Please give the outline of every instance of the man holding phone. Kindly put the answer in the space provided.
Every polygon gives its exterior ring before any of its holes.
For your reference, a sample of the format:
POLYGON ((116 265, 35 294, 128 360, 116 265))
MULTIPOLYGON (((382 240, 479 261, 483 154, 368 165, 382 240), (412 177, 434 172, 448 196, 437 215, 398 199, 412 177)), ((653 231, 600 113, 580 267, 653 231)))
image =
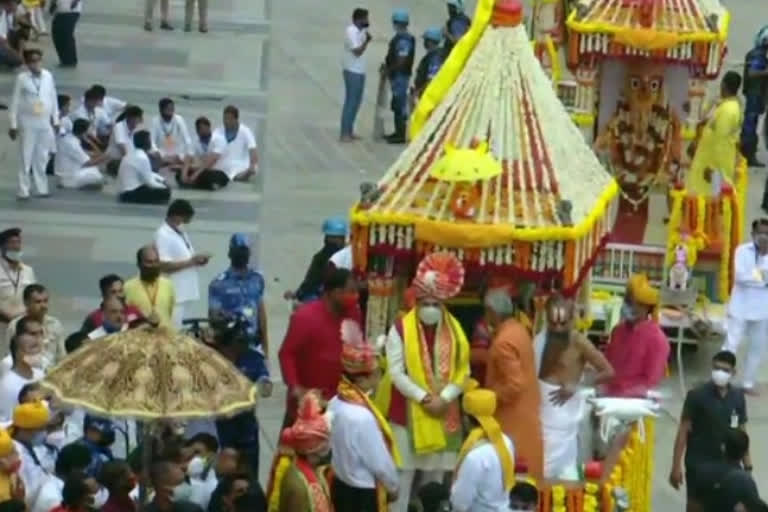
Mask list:
POLYGON ((352 15, 352 23, 346 28, 344 45, 343 66, 343 75, 345 90, 345 94, 341 117, 341 125, 340 142, 350 142, 359 138, 354 133, 354 123, 361 104, 365 85, 366 59, 364 55, 372 38, 368 31, 369 23, 369 17, 368 10, 363 8, 356 8, 352 15))
POLYGON ((182 226, 191 222, 195 212, 193 207, 187 200, 179 199, 172 202, 169 206, 165 220, 155 233, 155 244, 161 264, 160 268, 161 272, 167 274, 173 283, 175 292, 175 304, 173 316, 173 324, 180 329, 186 311, 200 298, 197 267, 206 265, 210 259, 210 254, 197 254, 194 249, 186 232, 182 230, 182 226))

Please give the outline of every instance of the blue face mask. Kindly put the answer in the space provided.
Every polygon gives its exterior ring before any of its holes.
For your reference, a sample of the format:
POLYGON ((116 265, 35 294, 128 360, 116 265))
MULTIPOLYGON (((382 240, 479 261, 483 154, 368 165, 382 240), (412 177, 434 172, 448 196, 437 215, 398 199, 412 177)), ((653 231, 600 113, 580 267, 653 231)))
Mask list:
POLYGON ((119 332, 120 328, 116 327, 109 323, 105 321, 104 323, 103 321, 103 327, 106 332, 110 334, 113 333, 119 332))

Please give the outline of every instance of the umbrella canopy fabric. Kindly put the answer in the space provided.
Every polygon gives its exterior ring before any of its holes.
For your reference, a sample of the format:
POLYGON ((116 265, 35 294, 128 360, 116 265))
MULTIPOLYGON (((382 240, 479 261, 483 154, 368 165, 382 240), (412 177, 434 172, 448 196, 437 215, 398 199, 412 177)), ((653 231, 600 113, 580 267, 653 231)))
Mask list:
POLYGON ((256 387, 228 361, 215 351, 193 338, 161 329, 141 328, 118 333, 90 342, 71 354, 49 371, 42 384, 54 392, 61 401, 71 406, 80 407, 99 415, 149 420, 165 418, 193 418, 231 415, 254 406, 256 401, 256 387))

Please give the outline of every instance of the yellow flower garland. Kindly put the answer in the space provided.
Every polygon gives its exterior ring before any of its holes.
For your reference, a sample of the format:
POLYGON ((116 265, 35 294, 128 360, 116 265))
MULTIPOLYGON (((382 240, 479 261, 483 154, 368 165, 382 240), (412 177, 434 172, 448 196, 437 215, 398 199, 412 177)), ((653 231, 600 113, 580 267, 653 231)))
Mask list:
POLYGON ((719 277, 720 281, 718 285, 718 291, 721 302, 726 303, 729 297, 730 291, 731 251, 732 208, 730 198, 726 198, 723 202, 723 242, 721 250, 721 257, 719 277))
POLYGON ((560 485, 556 485, 552 487, 552 501, 553 505, 552 512, 567 512, 565 500, 566 492, 564 486, 560 485))
POLYGON ((280 504, 280 494, 283 478, 290 467, 292 462, 290 457, 286 455, 281 455, 275 471, 272 485, 271 494, 269 497, 268 512, 279 512, 280 504))
POLYGON ((597 495, 599 490, 599 485, 588 481, 585 485, 585 492, 583 512, 597 512, 599 503, 597 495))

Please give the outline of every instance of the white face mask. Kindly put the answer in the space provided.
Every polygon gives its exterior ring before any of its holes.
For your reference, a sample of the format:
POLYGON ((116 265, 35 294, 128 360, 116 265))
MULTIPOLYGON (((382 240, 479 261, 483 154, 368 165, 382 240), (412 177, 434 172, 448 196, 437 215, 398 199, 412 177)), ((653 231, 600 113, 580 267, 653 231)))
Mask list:
POLYGON ((719 369, 713 369, 711 377, 713 382, 716 386, 720 387, 724 387, 730 382, 731 378, 731 374, 725 370, 719 369))
POLYGON ((4 257, 8 260, 16 262, 20 261, 23 255, 22 251, 16 251, 10 250, 4 252, 4 257))
POLYGON ((187 473, 190 478, 200 478, 205 470, 206 465, 206 461, 203 457, 199 456, 195 456, 189 461, 187 469, 187 473))
POLYGON ((174 488, 172 499, 173 502, 185 501, 189 501, 192 494, 192 488, 190 484, 185 482, 174 488))
POLYGON ((442 316, 442 311, 440 307, 436 306, 421 306, 418 310, 418 314, 420 321, 429 326, 436 325, 440 320, 442 316))
POLYGON ((45 443, 60 449, 66 443, 67 437, 64 430, 57 430, 47 434, 45 443))
POLYGON ((23 358, 24 362, 31 367, 37 369, 42 368, 43 364, 43 357, 42 353, 26 355, 23 358))
POLYGON ((109 493, 104 487, 100 487, 98 491, 93 495, 92 494, 93 504, 94 508, 97 510, 101 509, 107 501, 109 497, 109 493))

